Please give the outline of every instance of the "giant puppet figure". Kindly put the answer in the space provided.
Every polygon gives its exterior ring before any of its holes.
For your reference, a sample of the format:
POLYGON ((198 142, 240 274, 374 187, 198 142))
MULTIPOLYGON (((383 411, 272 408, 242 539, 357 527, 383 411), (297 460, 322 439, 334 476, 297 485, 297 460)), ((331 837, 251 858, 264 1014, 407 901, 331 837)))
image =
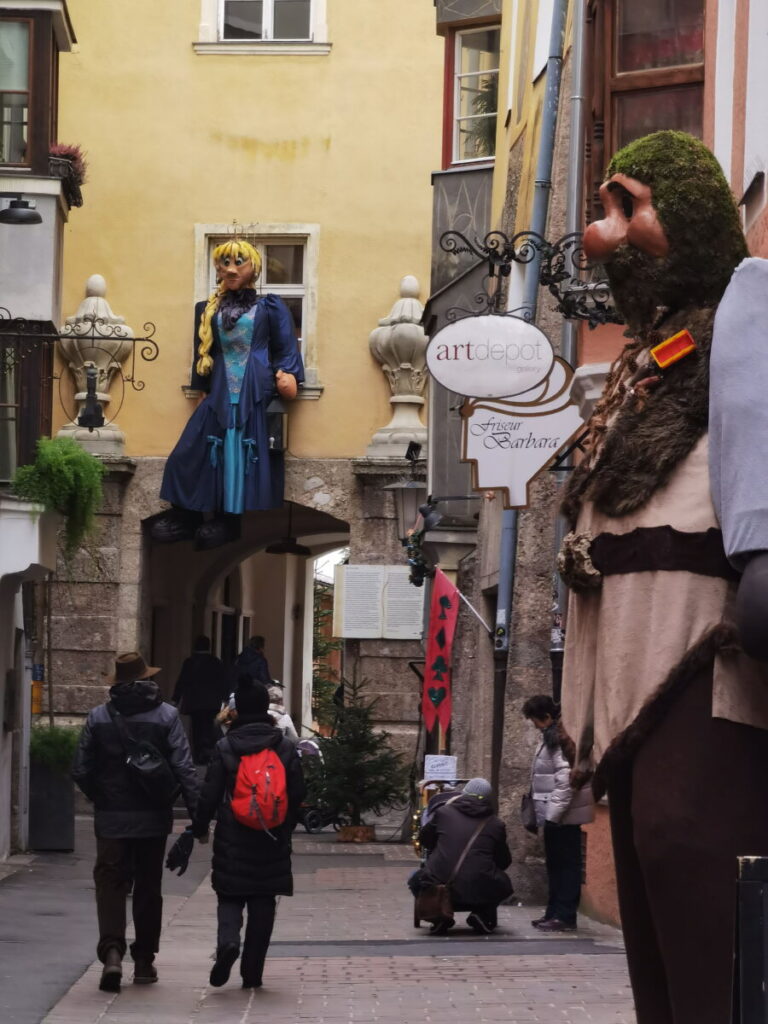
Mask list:
POLYGON ((600 191, 606 218, 587 227, 583 245, 589 258, 604 264, 630 339, 612 368, 589 426, 588 454, 570 479, 563 506, 572 527, 560 555, 561 570, 572 588, 564 663, 563 722, 576 744, 575 784, 593 776, 594 791, 608 795, 621 912, 638 1024, 727 1024, 730 1018, 737 856, 768 853, 768 472, 768 261, 749 259, 732 193, 713 155, 691 135, 665 131, 637 140, 615 155, 600 191))
POLYGON ((196 549, 210 549, 238 537, 242 512, 279 507, 283 504, 283 457, 270 446, 266 409, 275 394, 291 399, 297 396, 297 384, 305 378, 290 311, 279 297, 269 293, 260 295, 253 289, 261 268, 260 255, 249 243, 239 239, 220 244, 212 253, 219 286, 207 301, 195 305, 196 356, 192 384, 209 393, 194 412, 166 464, 160 495, 174 506, 154 520, 150 531, 156 542, 169 543, 194 538, 196 549), (203 513, 213 514, 203 522, 203 513))

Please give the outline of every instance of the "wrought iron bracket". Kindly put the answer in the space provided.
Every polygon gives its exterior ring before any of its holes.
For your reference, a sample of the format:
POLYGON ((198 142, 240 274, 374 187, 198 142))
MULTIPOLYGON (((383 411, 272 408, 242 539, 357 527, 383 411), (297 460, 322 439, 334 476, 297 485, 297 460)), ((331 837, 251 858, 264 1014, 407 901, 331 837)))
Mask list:
MULTIPOLYGON (((12 371, 40 345, 53 346, 62 339, 77 339, 87 344, 90 348, 106 351, 99 343, 103 341, 125 341, 131 344, 130 366, 125 371, 121 365, 115 367, 123 383, 123 395, 126 383, 135 391, 143 391, 146 383, 136 377, 136 361, 137 347, 142 361, 152 362, 158 358, 159 347, 154 337, 156 327, 151 321, 143 324, 144 336, 138 338, 130 336, 129 330, 122 324, 111 323, 101 317, 86 318, 75 325, 67 324, 60 332, 49 322, 30 320, 20 317, 13 317, 8 309, 0 306, 0 377, 12 371)), ((61 375, 53 372, 50 379, 59 381, 59 399, 66 415, 73 421, 77 418, 77 410, 72 416, 72 410, 66 408, 61 392, 61 375)), ((117 408, 107 423, 116 418, 122 406, 122 397, 117 408)))
POLYGON ((503 281, 510 275, 512 263, 525 265, 539 261, 539 285, 547 288, 556 301, 555 309, 567 319, 585 321, 591 329, 602 324, 624 322, 611 303, 610 287, 599 265, 590 264, 584 255, 581 232, 570 233, 552 243, 533 231, 522 231, 511 237, 500 231, 491 231, 482 239, 470 239, 459 231, 451 230, 441 234, 440 247, 448 254, 469 254, 487 262, 488 271, 484 278, 484 291, 474 296, 475 309, 452 308, 445 314, 450 322, 465 316, 488 314, 515 315, 527 321, 532 319, 530 311, 524 308, 508 312, 502 308, 504 297, 503 281))

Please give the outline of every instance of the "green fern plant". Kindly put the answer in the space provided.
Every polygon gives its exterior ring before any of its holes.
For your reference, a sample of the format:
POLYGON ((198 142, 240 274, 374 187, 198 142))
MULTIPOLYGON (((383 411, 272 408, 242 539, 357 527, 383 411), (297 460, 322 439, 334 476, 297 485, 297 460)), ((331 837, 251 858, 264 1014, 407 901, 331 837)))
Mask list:
POLYGON ((21 498, 42 504, 49 510, 59 512, 65 519, 65 538, 64 553, 67 558, 71 557, 94 527, 96 513, 102 503, 102 480, 104 469, 101 462, 70 438, 42 439, 38 440, 35 462, 17 469, 13 482, 13 491, 21 498))

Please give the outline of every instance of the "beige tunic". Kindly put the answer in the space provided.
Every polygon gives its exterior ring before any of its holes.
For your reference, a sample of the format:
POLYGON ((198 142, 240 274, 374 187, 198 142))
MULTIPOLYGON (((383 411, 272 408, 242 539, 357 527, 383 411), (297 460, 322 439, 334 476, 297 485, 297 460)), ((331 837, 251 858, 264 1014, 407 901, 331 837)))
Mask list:
MULTIPOLYGON (((725 579, 681 571, 648 571, 604 576, 600 589, 570 595, 563 676, 563 724, 579 750, 594 728, 593 766, 599 763, 609 744, 631 724, 646 700, 654 694, 686 653, 712 628, 723 620, 725 610, 735 594, 735 584, 725 579)), ((625 534, 639 527, 670 526, 682 532, 697 532, 719 527, 710 496, 706 435, 676 469, 667 484, 658 490, 642 508, 624 517, 613 518, 600 513, 591 502, 584 502, 574 531, 597 537, 600 533, 625 534)), ((768 729, 768 667, 739 654, 724 652, 715 657, 712 716, 768 729)), ((580 759, 579 768, 588 766, 580 759)))

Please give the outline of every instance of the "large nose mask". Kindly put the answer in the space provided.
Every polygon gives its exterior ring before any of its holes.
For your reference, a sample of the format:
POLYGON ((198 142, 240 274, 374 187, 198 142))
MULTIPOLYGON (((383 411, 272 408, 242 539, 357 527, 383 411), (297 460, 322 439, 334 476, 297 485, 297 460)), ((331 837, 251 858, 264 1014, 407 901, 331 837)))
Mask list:
POLYGON ((604 219, 591 223, 586 229, 583 239, 584 253, 590 261, 608 263, 616 250, 624 244, 628 244, 653 257, 664 258, 669 252, 669 243, 652 203, 652 195, 650 187, 623 174, 615 174, 600 187, 600 196, 605 212, 604 219))

